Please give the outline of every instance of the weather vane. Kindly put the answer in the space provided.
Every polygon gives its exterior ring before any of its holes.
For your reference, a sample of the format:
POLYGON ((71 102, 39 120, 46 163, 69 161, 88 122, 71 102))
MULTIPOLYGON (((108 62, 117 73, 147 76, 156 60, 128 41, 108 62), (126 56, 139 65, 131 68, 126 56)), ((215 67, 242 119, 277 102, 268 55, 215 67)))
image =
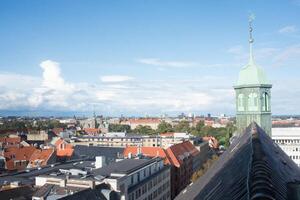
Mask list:
POLYGON ((253 27, 252 29, 252 23, 255 18, 255 16, 252 12, 249 16, 249 43, 253 43, 254 41, 253 37, 252 36, 253 27))
POLYGON ((255 18, 255 15, 252 13, 250 14, 248 20, 249 18, 249 47, 250 49, 249 54, 250 58, 249 62, 252 63, 254 62, 253 55, 252 45, 254 41, 252 34, 253 29, 252 27, 252 23, 255 18))

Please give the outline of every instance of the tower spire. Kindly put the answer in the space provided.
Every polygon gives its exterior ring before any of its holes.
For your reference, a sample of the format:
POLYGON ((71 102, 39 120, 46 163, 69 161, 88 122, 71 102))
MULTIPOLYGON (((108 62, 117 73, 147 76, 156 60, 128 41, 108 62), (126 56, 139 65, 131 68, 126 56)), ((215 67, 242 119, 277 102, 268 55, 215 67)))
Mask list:
POLYGON ((254 40, 252 34, 253 29, 252 27, 252 23, 255 18, 254 14, 250 14, 249 17, 249 21, 248 19, 249 25, 249 63, 254 63, 253 50, 253 46, 254 40))

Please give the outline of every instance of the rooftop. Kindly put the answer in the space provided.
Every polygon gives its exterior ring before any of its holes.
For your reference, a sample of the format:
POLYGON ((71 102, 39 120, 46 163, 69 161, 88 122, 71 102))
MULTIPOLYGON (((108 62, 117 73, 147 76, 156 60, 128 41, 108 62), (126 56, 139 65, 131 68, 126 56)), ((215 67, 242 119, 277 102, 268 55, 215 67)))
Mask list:
POLYGON ((294 183, 300 180, 300 170, 296 164, 288 157, 256 123, 252 123, 240 137, 236 138, 228 149, 208 171, 194 183, 186 188, 175 200, 198 199, 214 200, 229 199, 235 200, 252 199, 270 199, 283 200, 288 199, 288 183, 294 183))
POLYGON ((110 165, 97 169, 92 172, 95 176, 98 175, 102 175, 100 176, 107 177, 111 175, 111 173, 129 174, 136 170, 137 170, 146 166, 157 161, 157 159, 124 159, 124 160, 117 162, 111 163, 110 165))

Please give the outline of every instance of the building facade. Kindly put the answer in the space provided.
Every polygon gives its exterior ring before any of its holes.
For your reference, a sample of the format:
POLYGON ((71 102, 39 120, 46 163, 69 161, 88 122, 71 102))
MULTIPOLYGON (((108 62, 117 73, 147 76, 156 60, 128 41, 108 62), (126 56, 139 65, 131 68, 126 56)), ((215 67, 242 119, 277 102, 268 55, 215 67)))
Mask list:
POLYGON ((300 168, 300 128, 298 127, 290 127, 288 128, 272 128, 272 140, 289 156, 300 168))
POLYGON ((105 177, 102 181, 110 185, 112 189, 120 194, 121 199, 128 200, 142 200, 146 199, 153 200, 169 200, 171 195, 170 172, 170 167, 165 165, 161 158, 155 158, 151 159, 125 159, 121 161, 113 163, 111 165, 98 169, 93 172, 94 176, 105 177))
POLYGON ((271 89, 272 85, 268 81, 263 69, 256 65, 253 58, 252 49, 253 40, 252 33, 251 20, 249 29, 250 31, 250 37, 249 41, 250 47, 250 54, 249 63, 240 71, 238 81, 234 87, 236 95, 236 111, 237 129, 238 127, 237 133, 243 133, 245 128, 251 123, 255 122, 262 128, 263 128, 268 135, 271 136, 271 130, 272 126, 271 117, 271 89))

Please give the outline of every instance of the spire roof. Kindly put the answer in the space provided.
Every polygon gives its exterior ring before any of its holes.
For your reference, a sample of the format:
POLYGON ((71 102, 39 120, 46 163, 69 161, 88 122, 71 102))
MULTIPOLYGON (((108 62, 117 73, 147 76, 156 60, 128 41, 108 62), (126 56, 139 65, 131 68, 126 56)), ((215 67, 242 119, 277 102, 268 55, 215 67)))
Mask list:
POLYGON ((252 36, 252 32, 253 30, 252 26, 252 22, 254 18, 255 17, 251 16, 249 18, 249 61, 247 65, 243 67, 239 74, 239 76, 237 84, 238 86, 245 85, 254 85, 269 84, 265 72, 263 71, 264 70, 255 64, 253 53, 253 46, 254 40, 252 36))

